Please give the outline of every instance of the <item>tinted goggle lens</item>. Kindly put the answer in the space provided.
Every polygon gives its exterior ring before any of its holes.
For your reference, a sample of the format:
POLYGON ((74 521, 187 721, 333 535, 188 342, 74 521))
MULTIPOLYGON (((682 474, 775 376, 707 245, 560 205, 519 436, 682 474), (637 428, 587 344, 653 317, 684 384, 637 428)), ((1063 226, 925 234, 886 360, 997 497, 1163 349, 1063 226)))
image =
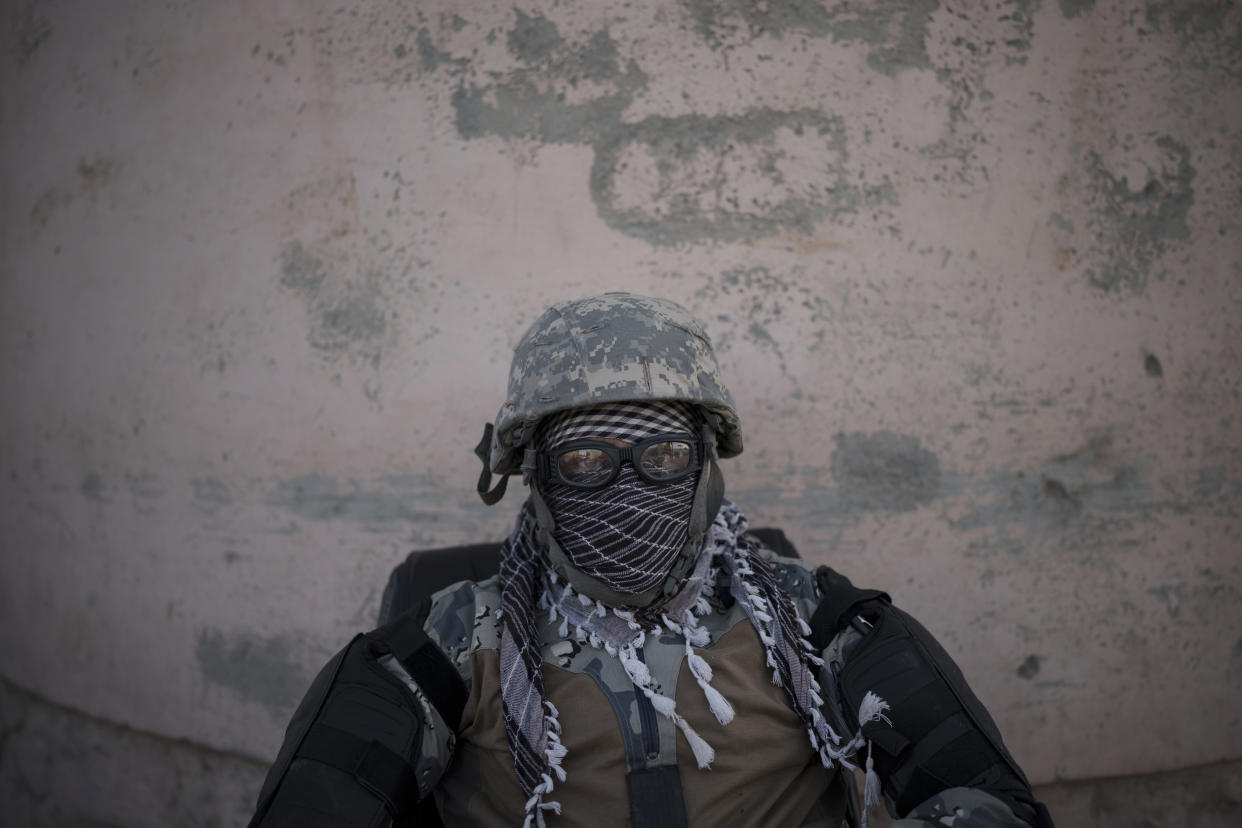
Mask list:
POLYGON ((696 468, 695 444, 687 439, 662 439, 653 441, 645 441, 632 448, 618 448, 599 444, 567 446, 553 453, 556 475, 561 481, 575 486, 590 487, 606 485, 615 478, 619 462, 629 459, 641 477, 655 483, 673 482, 685 476, 696 468))
POLYGON ((611 479, 615 465, 613 459, 603 449, 583 447, 565 451, 557 457, 557 466, 561 479, 575 485, 589 486, 604 483, 611 479))
POLYGON ((666 481, 679 478, 690 469, 693 462, 693 450, 688 442, 676 440, 658 442, 644 448, 635 464, 643 475, 653 481, 666 481))

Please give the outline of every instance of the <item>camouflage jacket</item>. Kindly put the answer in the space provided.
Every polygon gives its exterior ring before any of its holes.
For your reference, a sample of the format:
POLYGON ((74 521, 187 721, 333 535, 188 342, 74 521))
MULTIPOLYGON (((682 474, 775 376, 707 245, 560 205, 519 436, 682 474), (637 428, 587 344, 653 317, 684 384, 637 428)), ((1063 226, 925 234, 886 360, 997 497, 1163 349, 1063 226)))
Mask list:
MULTIPOLYGON (((548 815, 550 826, 631 826, 632 776, 676 768, 686 825, 836 827, 858 824, 852 773, 822 767, 782 689, 772 684, 759 639, 743 611, 722 584, 703 623, 713 642, 699 652, 713 668, 713 685, 734 706, 737 716, 727 727, 717 723, 685 662, 685 641, 668 631, 655 642, 650 638, 643 655, 662 692, 677 699, 677 709, 717 752, 710 769, 700 770, 675 726, 636 691, 617 659, 587 644, 559 637, 555 624, 541 621, 546 695, 559 711, 567 777, 549 797, 562 803, 562 816, 548 815)), ((457 733, 451 733, 430 704, 422 703, 425 719, 422 769, 429 768, 438 807, 446 826, 520 826, 526 801, 518 784, 503 721, 499 679, 500 589, 496 576, 480 582, 463 582, 436 593, 424 630, 457 667, 470 692, 457 733)), ((1024 826, 1003 803, 983 791, 956 787, 938 794, 892 825, 902 828, 918 826, 1024 826)), ((820 600, 813 575, 796 561, 773 556, 774 571, 804 619, 809 619, 820 600)), ((827 668, 859 634, 848 628, 826 647, 821 687, 834 687, 827 668)), ((831 700, 825 710, 838 733, 850 731, 831 700)))

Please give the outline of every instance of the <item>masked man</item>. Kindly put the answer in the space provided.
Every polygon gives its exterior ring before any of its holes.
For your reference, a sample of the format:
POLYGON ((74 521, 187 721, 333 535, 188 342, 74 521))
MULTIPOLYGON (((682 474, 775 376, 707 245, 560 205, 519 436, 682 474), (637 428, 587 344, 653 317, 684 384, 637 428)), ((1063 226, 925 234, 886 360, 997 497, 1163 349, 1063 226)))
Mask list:
POLYGON ((926 630, 875 590, 861 590, 827 567, 812 571, 766 547, 738 507, 726 498, 718 461, 742 452, 741 426, 703 327, 682 307, 668 301, 615 293, 554 306, 537 319, 516 347, 507 397, 478 451, 486 463, 478 492, 489 505, 501 499, 508 476, 519 473, 530 492, 499 552, 499 574, 454 584, 344 649, 321 673, 296 714, 262 792, 252 826, 369 826, 443 824, 450 826, 838 826, 866 824, 866 809, 857 807, 852 770, 865 769, 866 805, 885 800, 901 826, 1051 826, 1051 821, 956 666, 926 630))

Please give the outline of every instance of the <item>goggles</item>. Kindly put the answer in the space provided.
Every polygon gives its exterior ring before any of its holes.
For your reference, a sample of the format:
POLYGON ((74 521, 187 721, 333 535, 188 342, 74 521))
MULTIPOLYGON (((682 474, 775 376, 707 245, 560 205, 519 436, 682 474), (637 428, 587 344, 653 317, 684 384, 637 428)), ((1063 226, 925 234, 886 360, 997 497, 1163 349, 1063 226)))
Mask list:
POLYGON ((629 462, 640 478, 657 485, 677 482, 700 469, 703 452, 701 440, 686 434, 669 434, 650 437, 630 447, 618 447, 599 440, 577 440, 548 451, 541 451, 538 456, 539 474, 542 480, 583 489, 598 489, 612 484, 618 476, 622 461, 629 462))

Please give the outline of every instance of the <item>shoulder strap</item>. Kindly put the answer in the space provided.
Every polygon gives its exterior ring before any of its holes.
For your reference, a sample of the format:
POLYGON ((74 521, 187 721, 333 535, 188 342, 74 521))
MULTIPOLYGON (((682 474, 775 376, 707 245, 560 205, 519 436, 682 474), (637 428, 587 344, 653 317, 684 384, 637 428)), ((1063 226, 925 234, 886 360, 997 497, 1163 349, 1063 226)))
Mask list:
POLYGON ((820 566, 815 572, 816 582, 822 596, 820 602, 809 623, 813 633, 807 639, 816 650, 822 651, 842 629, 853 621, 855 617, 861 614, 869 603, 876 602, 891 604, 891 597, 886 593, 878 590, 857 588, 843 575, 826 566, 820 566))
POLYGON ((468 692, 459 672, 447 656, 425 633, 424 624, 430 610, 431 598, 425 598, 414 608, 365 636, 373 642, 373 649, 392 654, 410 675, 449 727, 455 732, 460 724, 461 716, 468 698, 468 692))

